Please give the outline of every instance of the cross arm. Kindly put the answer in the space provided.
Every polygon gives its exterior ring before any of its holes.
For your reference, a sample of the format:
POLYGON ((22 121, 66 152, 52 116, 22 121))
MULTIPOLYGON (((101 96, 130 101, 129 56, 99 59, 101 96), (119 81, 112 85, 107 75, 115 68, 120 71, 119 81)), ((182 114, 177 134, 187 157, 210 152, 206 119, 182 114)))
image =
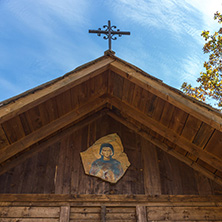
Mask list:
POLYGON ((103 34, 107 34, 109 32, 105 30, 89 30, 89 33, 94 33, 103 34))
MULTIPOLYGON (((111 34, 116 35, 114 34, 119 35, 130 35, 130 32, 124 31, 111 31, 111 34)), ((106 34, 108 34, 108 31, 104 30, 89 30, 89 33, 106 34)))
POLYGON ((130 32, 124 31, 112 31, 111 34, 113 34, 116 35, 114 34, 121 35, 130 35, 130 32))

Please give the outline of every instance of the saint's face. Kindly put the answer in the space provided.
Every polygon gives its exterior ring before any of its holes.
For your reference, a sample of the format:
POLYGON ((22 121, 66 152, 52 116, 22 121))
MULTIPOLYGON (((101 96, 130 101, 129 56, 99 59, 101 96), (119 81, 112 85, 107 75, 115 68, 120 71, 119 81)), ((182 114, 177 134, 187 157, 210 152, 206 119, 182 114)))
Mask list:
POLYGON ((101 154, 102 154, 104 158, 110 158, 111 154, 112 156, 112 152, 111 148, 107 147, 103 147, 101 154))

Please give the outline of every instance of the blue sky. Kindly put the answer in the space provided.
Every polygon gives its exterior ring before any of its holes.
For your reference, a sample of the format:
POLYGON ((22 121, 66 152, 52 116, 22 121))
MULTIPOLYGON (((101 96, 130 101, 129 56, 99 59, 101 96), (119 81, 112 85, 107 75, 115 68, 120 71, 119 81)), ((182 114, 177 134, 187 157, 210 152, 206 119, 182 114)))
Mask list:
POLYGON ((185 81, 195 84, 200 72, 203 68, 203 63, 207 58, 202 51, 204 41, 201 35, 202 30, 218 31, 219 25, 213 19, 214 12, 222 10, 222 0, 118 0, 13 0, 0 0, 0 101, 4 100, 65 74, 78 66, 102 56, 108 48, 108 42, 95 34, 89 34, 87 29, 98 29, 107 24, 108 19, 121 30, 131 32, 131 36, 123 36, 112 42, 112 48, 120 58, 137 66, 146 72, 162 80, 167 84, 176 88, 180 89, 181 84, 185 81))

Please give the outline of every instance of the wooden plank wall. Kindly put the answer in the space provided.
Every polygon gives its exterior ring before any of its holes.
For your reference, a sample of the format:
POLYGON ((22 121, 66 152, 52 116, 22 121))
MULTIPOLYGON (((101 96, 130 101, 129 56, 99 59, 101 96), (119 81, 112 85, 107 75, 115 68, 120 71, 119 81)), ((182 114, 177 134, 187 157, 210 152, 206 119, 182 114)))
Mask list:
POLYGON ((222 221, 222 208, 221 201, 216 200, 211 196, 211 201, 206 201, 202 202, 201 198, 199 199, 181 202, 173 201, 168 195, 169 201, 162 201, 158 202, 159 199, 142 202, 136 202, 137 197, 135 196, 134 203, 130 201, 130 198, 116 202, 111 200, 107 203, 98 201, 92 204, 92 202, 62 202, 64 203, 49 201, 42 201, 41 203, 35 202, 21 202, 17 201, 13 202, 1 202, 0 209, 0 221, 3 222, 67 222, 82 222, 86 221, 95 222, 101 221, 102 222, 125 222, 168 221, 222 221))
POLYGON ((107 221, 105 222, 112 221, 125 221, 132 222, 136 221, 135 208, 136 207, 104 207, 106 206, 102 207, 71 207, 70 214, 70 221, 80 221, 78 222, 86 221, 86 220, 94 222, 99 221, 107 221), (102 219, 102 214, 101 216, 102 211, 103 207, 105 209, 104 219, 102 219))
POLYGON ((74 132, 65 134, 59 141, 41 151, 0 176, 0 193, 33 193, 78 194, 139 194, 156 195, 167 194, 171 195, 188 194, 203 195, 218 194, 222 194, 222 187, 215 183, 178 160, 153 145, 141 137, 118 122, 107 116, 103 116, 102 118, 98 118, 74 132), (121 180, 116 184, 110 184, 97 178, 85 175, 79 153, 85 150, 99 138, 110 133, 118 133, 122 141, 131 165, 121 180))
POLYGON ((0 221, 3 222, 51 222, 59 222, 60 208, 61 207, 42 207, 18 206, 15 206, 11 207, 0 207, 0 221))

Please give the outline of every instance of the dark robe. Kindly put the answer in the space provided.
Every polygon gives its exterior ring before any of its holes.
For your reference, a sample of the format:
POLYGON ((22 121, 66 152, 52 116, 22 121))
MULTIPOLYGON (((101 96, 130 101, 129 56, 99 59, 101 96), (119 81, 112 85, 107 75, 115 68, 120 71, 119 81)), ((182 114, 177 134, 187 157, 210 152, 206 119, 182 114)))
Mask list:
POLYGON ((123 172, 123 170, 120 162, 117 160, 110 158, 110 160, 103 160, 103 157, 101 157, 101 158, 94 161, 91 166, 90 173, 89 171, 90 175, 92 175, 97 176, 103 179, 111 182, 115 182, 117 180, 122 176, 123 172))

